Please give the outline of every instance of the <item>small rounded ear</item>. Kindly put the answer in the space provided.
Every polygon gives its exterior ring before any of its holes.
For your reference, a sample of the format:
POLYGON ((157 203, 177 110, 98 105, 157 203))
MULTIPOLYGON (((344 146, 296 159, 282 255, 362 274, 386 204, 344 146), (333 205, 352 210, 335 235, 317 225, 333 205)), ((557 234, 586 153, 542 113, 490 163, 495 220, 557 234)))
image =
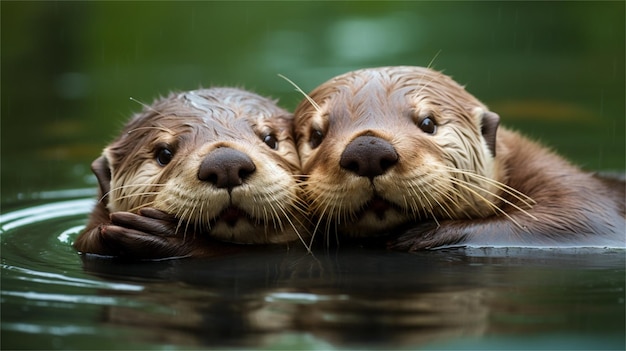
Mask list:
POLYGON ((111 182, 111 172, 107 158, 103 155, 98 158, 91 163, 91 168, 97 179, 99 184, 100 190, 100 195, 102 198, 102 202, 106 203, 108 199, 108 194, 110 190, 111 182))
POLYGON ((500 118, 498 114, 487 110, 479 109, 479 115, 481 126, 481 133, 493 157, 497 156, 496 155, 496 141, 497 129, 499 125, 500 118))

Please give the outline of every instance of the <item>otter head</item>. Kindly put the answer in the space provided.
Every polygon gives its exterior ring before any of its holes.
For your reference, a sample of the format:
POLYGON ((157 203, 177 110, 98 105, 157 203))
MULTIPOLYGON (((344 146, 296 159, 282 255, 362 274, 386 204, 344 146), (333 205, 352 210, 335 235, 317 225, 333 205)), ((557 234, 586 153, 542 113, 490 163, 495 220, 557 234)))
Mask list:
POLYGON ((351 236, 367 236, 381 234, 407 222, 423 219, 440 219, 481 216, 486 211, 493 211, 484 203, 496 201, 497 187, 492 179, 496 178, 498 171, 494 166, 496 131, 500 118, 449 77, 426 68, 416 67, 385 67, 354 71, 331 79, 312 91, 309 97, 315 104, 305 99, 295 110, 296 141, 304 175, 304 195, 312 213, 318 217, 318 225, 326 223, 327 228, 337 228, 341 232, 351 236))
POLYGON ((301 222, 303 217, 298 198, 298 185, 295 175, 301 169, 292 134, 292 115, 275 105, 273 101, 249 92, 232 88, 213 88, 174 94, 159 100, 145 109, 128 123, 121 134, 92 165, 101 186, 109 212, 126 211, 135 212, 144 207, 152 207, 171 214, 180 219, 179 230, 183 233, 190 231, 224 241, 240 243, 275 243, 296 240, 303 232, 301 222))

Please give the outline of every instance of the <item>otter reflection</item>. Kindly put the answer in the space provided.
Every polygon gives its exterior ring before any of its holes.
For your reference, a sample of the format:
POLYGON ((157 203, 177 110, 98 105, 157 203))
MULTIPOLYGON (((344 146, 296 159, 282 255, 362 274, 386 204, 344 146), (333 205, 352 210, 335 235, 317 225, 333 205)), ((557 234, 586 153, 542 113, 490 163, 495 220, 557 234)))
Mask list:
MULTIPOLYGON (((369 346, 418 346, 457 338, 520 332, 558 330, 564 326, 554 323, 555 315, 571 314, 566 305, 544 309, 537 286, 559 280, 559 286, 550 288, 546 294, 562 295, 581 282, 563 281, 563 267, 574 266, 579 271, 587 265, 594 268, 593 274, 597 275, 596 265, 612 257, 605 251, 599 255, 562 254, 552 251, 521 251, 517 260, 509 251, 502 257, 495 257, 488 252, 485 257, 472 256, 461 250, 445 250, 412 254, 343 247, 339 254, 324 252, 311 255, 303 251, 258 250, 206 260, 193 259, 152 262, 117 263, 110 260, 84 259, 85 271, 112 279, 142 283, 144 290, 130 294, 102 290, 99 295, 123 297, 130 304, 103 307, 102 321, 108 325, 137 328, 135 336, 144 342, 174 343, 187 346, 259 347, 276 345, 287 335, 311 335, 319 341, 348 347, 369 346), (534 276, 533 284, 520 285, 519 278, 534 276), (519 323, 525 318, 534 319, 534 324, 519 323)), ((615 267, 624 264, 624 254, 614 254, 615 267)), ((580 305, 577 313, 602 306, 580 305)))

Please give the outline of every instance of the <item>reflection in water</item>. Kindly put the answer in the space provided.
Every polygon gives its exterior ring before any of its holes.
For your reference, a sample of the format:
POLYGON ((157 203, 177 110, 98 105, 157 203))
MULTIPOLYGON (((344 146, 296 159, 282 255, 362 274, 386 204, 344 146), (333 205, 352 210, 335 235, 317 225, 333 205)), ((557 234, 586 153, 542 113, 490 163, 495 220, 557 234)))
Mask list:
POLYGON ((256 252, 213 260, 182 260, 128 265, 127 263, 113 264, 108 260, 85 258, 85 271, 111 279, 154 279, 136 299, 148 305, 168 306, 158 314, 152 309, 136 309, 123 306, 107 306, 105 316, 105 322, 149 329, 152 337, 167 338, 167 342, 192 341, 194 345, 221 345, 240 346, 271 345, 286 332, 309 334, 336 345, 419 345, 444 338, 482 335, 488 327, 488 303, 492 291, 468 284, 465 278, 442 287, 439 280, 440 270, 448 265, 447 259, 441 262, 413 255, 391 254, 359 250, 345 250, 339 255, 323 253, 312 256, 302 252, 256 252))
MULTIPOLYGON (((592 278, 593 272, 586 272, 590 276, 575 283, 567 279, 583 279, 581 274, 558 266, 569 263, 592 263, 600 257, 604 263, 624 264, 623 252, 581 254, 572 252, 521 250, 513 253, 470 250, 469 255, 461 250, 420 254, 407 254, 343 248, 339 253, 319 253, 314 256, 301 252, 254 252, 211 260, 182 260, 128 265, 95 259, 84 259, 85 271, 104 277, 127 280, 146 279, 153 280, 136 299, 151 306, 169 306, 158 314, 154 310, 112 306, 106 307, 105 322, 149 329, 148 341, 158 335, 160 342, 177 343, 184 340, 198 346, 207 345, 248 346, 271 345, 287 333, 311 335, 332 345, 393 347, 425 345, 437 341, 502 334, 531 334, 555 332, 563 328, 577 329, 584 327, 575 321, 582 315, 611 313, 605 308, 616 302, 600 301, 594 306, 580 306, 581 302, 601 292, 604 287, 596 287, 595 292, 581 290, 575 297, 569 296, 579 283, 592 278), (532 270, 538 273, 532 281, 522 281, 532 270), (555 276, 566 277, 553 286, 555 276)), ((623 293, 616 284, 614 294, 623 293)))

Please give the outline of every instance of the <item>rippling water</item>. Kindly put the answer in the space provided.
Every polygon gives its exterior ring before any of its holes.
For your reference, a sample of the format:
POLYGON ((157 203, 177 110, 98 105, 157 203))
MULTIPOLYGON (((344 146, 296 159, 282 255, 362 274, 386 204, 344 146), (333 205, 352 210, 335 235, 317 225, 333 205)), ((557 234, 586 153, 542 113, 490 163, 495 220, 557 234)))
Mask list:
POLYGON ((1 216, 2 272, 2 348, 75 349, 229 347, 324 349, 335 348, 500 348, 624 349, 625 251, 619 250, 581 249, 459 249, 410 254, 358 248, 345 248, 308 254, 298 249, 244 252, 236 255, 205 260, 187 259, 152 262, 122 262, 100 258, 81 258, 70 245, 83 227, 88 213, 94 202, 92 190, 80 190, 38 193, 14 205, 1 216))

